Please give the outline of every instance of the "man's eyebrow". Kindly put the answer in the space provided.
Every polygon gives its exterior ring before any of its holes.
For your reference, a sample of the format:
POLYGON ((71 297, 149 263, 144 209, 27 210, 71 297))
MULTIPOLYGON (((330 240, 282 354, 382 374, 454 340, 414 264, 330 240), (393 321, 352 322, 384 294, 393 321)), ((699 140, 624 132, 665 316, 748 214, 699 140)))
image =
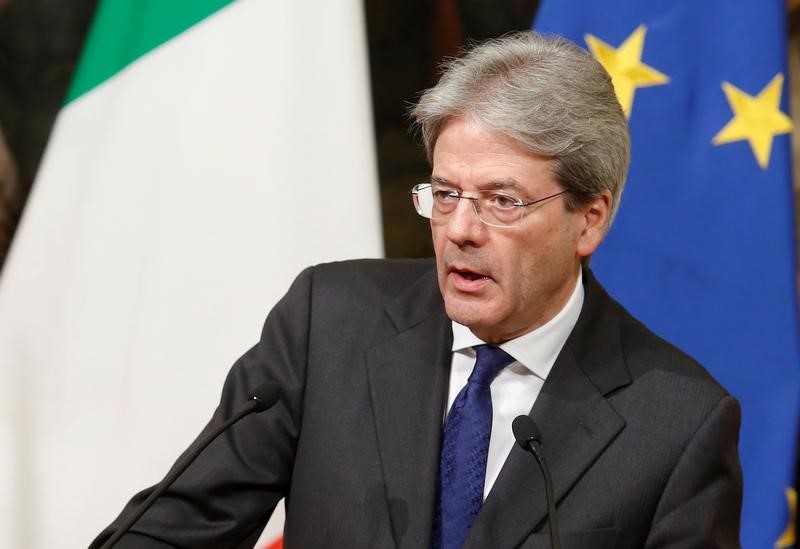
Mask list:
POLYGON ((488 181, 485 186, 494 188, 499 189, 506 189, 510 188, 515 189, 521 188, 519 182, 513 178, 506 178, 502 179, 496 179, 488 181))
POLYGON ((430 179, 431 183, 436 183, 444 185, 451 185, 451 182, 447 179, 443 177, 432 175, 430 179))
MULTIPOLYGON (((518 181, 513 178, 505 178, 501 179, 493 179, 483 184, 479 186, 485 188, 504 189, 509 189, 507 188, 517 189, 521 187, 518 181)), ((431 183, 436 183, 444 185, 455 185, 451 181, 444 177, 432 175, 430 179, 431 183)))

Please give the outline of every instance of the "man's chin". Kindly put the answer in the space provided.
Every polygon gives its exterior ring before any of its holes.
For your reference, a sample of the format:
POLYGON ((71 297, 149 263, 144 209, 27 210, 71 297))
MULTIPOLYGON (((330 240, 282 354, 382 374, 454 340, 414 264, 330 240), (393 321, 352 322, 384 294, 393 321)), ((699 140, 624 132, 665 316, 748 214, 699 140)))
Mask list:
POLYGON ((455 298, 451 299, 445 298, 445 307, 448 317, 453 321, 468 327, 474 332, 483 328, 491 323, 487 308, 487 304, 484 300, 468 299, 469 300, 455 298))

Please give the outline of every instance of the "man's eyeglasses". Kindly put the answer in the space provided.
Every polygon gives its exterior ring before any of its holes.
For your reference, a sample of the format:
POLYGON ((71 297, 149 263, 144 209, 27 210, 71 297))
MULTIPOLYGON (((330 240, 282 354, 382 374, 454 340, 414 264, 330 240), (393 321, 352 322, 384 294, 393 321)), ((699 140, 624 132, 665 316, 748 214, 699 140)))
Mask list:
POLYGON ((480 221, 489 226, 505 228, 517 225, 524 215, 524 208, 550 199, 569 192, 564 190, 537 200, 526 202, 520 200, 516 197, 493 190, 476 191, 470 196, 466 196, 454 189, 428 183, 422 183, 413 187, 411 191, 412 198, 416 211, 423 217, 435 220, 446 220, 456 209, 461 199, 470 200, 474 210, 480 221))

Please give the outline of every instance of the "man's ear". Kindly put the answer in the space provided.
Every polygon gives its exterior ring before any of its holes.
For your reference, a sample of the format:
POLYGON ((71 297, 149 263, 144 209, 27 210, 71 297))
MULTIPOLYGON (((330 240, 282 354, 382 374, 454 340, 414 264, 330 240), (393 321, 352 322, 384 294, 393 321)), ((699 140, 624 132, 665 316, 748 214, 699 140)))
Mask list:
POLYGON ((577 252, 579 256, 584 257, 590 256, 597 248, 604 238, 610 221, 613 199, 610 191, 604 190, 602 194, 580 208, 583 224, 583 228, 577 243, 577 252))

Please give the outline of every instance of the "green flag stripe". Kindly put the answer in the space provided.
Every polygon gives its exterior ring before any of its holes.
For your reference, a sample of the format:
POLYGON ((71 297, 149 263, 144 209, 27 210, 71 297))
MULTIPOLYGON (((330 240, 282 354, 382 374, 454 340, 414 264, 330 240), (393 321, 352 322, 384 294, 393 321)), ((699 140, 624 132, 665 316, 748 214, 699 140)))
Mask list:
POLYGON ((64 103, 69 103, 116 74, 132 62, 233 1, 229 0, 102 0, 99 4, 79 62, 64 103))

